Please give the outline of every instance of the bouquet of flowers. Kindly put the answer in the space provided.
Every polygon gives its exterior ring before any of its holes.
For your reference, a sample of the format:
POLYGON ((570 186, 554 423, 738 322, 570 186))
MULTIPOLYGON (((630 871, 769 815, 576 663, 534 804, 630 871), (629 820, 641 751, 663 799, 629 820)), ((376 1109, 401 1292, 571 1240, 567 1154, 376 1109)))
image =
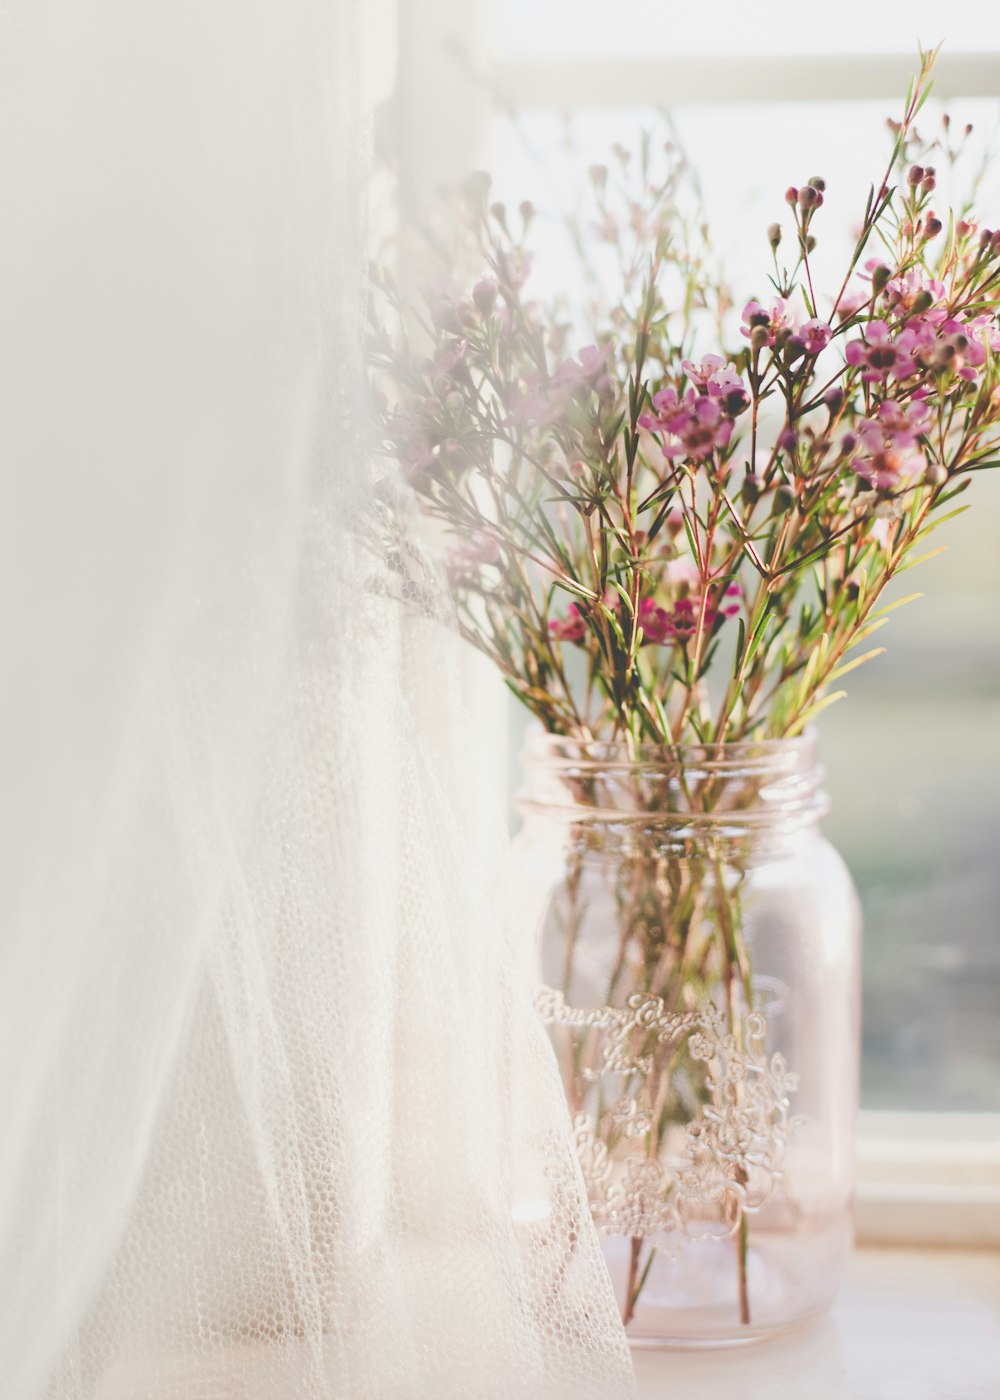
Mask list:
POLYGON ((970 216, 934 212, 935 169, 916 162, 915 118, 930 90, 930 53, 909 92, 887 170, 872 190, 842 284, 824 299, 814 285, 811 259, 826 194, 822 177, 786 190, 786 226, 770 226, 773 296, 745 303, 738 348, 695 346, 700 311, 722 321, 726 300, 672 206, 679 170, 657 184, 641 176, 639 195, 616 185, 606 167, 592 167, 597 238, 617 242, 622 262, 622 299, 593 326, 593 343, 566 356, 566 323, 527 296, 532 209, 522 205, 519 238, 504 207, 490 204, 486 177, 474 177, 464 193, 484 267, 467 291, 440 284, 428 294, 425 314, 402 304, 387 273, 377 281, 399 314, 395 335, 376 323, 370 345, 383 397, 382 436, 427 511, 452 537, 448 574, 463 635, 491 658, 515 693, 551 733, 675 745, 794 735, 845 693, 837 683, 882 650, 862 647, 888 618, 880 596, 893 578, 929 555, 922 546, 978 470, 993 464, 1000 413, 996 351, 1000 346, 1000 237, 970 216), (713 705, 709 683, 723 672, 713 705))
MULTIPOLYGON (((682 213, 685 164, 671 146, 666 176, 654 177, 650 147, 589 170, 593 241, 577 240, 586 275, 597 249, 617 259, 618 298, 591 307, 589 344, 568 355, 569 321, 529 295, 534 209, 490 204, 487 177, 473 177, 460 198, 479 264, 465 286, 444 275, 418 306, 381 270, 371 344, 382 443, 449 544, 447 571, 459 626, 550 734, 581 745, 622 746, 631 757, 628 843, 599 823, 581 821, 573 833, 558 915, 562 985, 545 993, 586 1163, 620 1164, 616 1210, 592 1188, 594 1215, 632 1243, 621 1306, 629 1322, 653 1261, 642 1242, 675 1224, 686 1179, 738 1242, 740 1320, 750 1322, 746 1256, 752 1178, 766 1161, 778 1168, 790 1122, 784 1065, 753 1057, 767 1034, 741 907, 754 852, 712 832, 712 812, 753 807, 762 782, 716 776, 725 746, 795 738, 845 692, 840 682, 883 650, 871 638, 912 595, 882 601, 888 584, 931 554, 930 532, 965 507, 957 502, 976 472, 995 465, 1000 434, 1000 233, 979 225, 969 208, 938 212, 935 171, 915 123, 930 90, 932 52, 911 83, 885 172, 871 189, 842 279, 825 293, 815 282, 813 257, 828 190, 819 176, 786 190, 784 219, 768 228, 771 292, 746 301, 738 326, 727 289, 713 273, 706 231, 682 213), (587 919, 583 870, 595 855, 605 861, 615 917, 603 1004, 592 1011, 569 1005, 579 987, 573 965, 587 919), (687 1177, 660 1170, 697 1100, 701 1106, 687 1177), (666 810, 698 815, 679 843, 663 833, 666 810), (697 1174, 715 1126, 722 1145, 713 1151, 711 1192, 697 1174), (593 1087, 609 1073, 621 1087, 613 1104, 593 1087), (687 1022, 703 1027, 688 1043, 681 1033, 687 1022), (652 780, 639 761, 656 755, 652 780)), ((569 764, 580 805, 613 807, 623 800, 594 763, 569 764)))

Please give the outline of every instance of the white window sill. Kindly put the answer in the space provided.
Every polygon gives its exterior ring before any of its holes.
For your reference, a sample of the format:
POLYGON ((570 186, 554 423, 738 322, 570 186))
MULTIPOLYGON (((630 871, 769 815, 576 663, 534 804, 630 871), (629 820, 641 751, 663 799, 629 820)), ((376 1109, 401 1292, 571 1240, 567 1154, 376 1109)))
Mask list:
POLYGON ((997 1400, 1000 1395, 1000 1252, 992 1250, 865 1249, 856 1252, 842 1293, 828 1316, 773 1341, 724 1351, 647 1351, 634 1354, 641 1400, 670 1395, 691 1400, 855 1400, 997 1400))

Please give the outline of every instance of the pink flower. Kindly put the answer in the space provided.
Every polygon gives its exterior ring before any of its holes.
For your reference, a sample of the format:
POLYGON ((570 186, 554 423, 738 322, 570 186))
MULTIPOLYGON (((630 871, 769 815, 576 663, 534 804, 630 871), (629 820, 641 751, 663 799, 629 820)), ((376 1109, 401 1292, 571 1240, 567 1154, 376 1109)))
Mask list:
POLYGON ((542 386, 541 376, 534 374, 526 379, 524 386, 515 388, 508 406, 507 423, 540 426, 548 426, 558 421, 564 414, 569 397, 558 388, 554 390, 542 386))
POLYGON ((711 354, 703 357, 698 366, 689 360, 682 361, 682 368, 694 387, 703 393, 722 402, 730 415, 736 416, 750 404, 750 398, 734 365, 725 361, 721 356, 711 354))
POLYGON ((801 344, 806 353, 812 355, 818 354, 828 345, 832 335, 832 329, 828 323, 817 318, 810 318, 791 337, 792 342, 801 344))
POLYGON ((837 305, 836 314, 838 319, 842 322, 849 319, 864 307, 871 300, 872 292, 870 286, 857 285, 848 289, 840 299, 837 305))
MULTIPOLYGON (((946 321, 942 329, 950 334, 961 332, 968 340, 968 345, 965 350, 965 358, 970 366, 979 368, 985 363, 987 347, 992 352, 1000 351, 1000 335, 995 318, 989 314, 982 314, 962 324, 954 321, 946 321)), ((975 379, 975 375, 966 371, 964 377, 975 379)))
POLYGON ((432 378, 436 379, 444 376, 449 376, 464 360, 468 347, 468 339, 463 339, 453 342, 440 352, 432 368, 432 378))
POLYGON ((919 314, 933 322, 944 321, 947 316, 945 287, 941 281, 927 277, 922 269, 915 267, 909 269, 906 273, 889 280, 884 289, 885 301, 893 308, 900 320, 907 316, 919 302, 922 308, 919 314))
POLYGON ((756 300, 749 301, 744 308, 742 315, 743 325, 740 332, 747 338, 751 338, 753 330, 758 326, 766 327, 768 334, 767 346, 773 348, 779 343, 779 339, 787 338, 787 333, 795 330, 794 320, 784 298, 775 298, 770 313, 756 300))
POLYGON ((678 599, 671 608, 665 608, 648 597, 640 602, 638 616, 643 632, 643 643, 662 644, 674 641, 685 642, 697 633, 700 617, 704 633, 710 633, 721 617, 730 617, 739 613, 742 596, 740 586, 735 583, 728 585, 718 603, 706 596, 703 604, 701 596, 693 594, 678 599))
POLYGON ((650 597, 639 602, 638 619, 643 631, 643 643, 661 644, 675 638, 676 631, 671 614, 664 608, 655 603, 650 597))
MULTIPOLYGON (((675 635, 680 640, 687 640, 697 632, 699 616, 701 609, 701 599, 688 596, 678 600, 674 606, 671 616, 675 635)), ((706 602, 704 610, 703 626, 707 632, 714 623, 717 613, 710 603, 706 602)))
POLYGON ((911 338, 900 336, 894 339, 885 322, 876 320, 863 325, 863 339, 850 342, 846 347, 845 356, 848 365, 865 367, 861 375, 862 382, 875 383, 885 381, 891 374, 897 379, 905 379, 916 372, 917 366, 912 354, 914 346, 911 338))
POLYGON ((507 422, 546 426, 558 422, 563 416, 571 400, 578 391, 606 393, 613 389, 613 383, 607 371, 606 354, 595 346, 586 346, 579 353, 579 359, 565 359, 549 379, 544 379, 538 372, 526 377, 523 387, 516 390, 508 406, 507 422))
POLYGON ((557 368, 552 377, 552 384, 573 390, 582 386, 593 388, 602 393, 611 387, 611 380, 607 372, 607 356, 597 346, 589 345, 578 351, 578 359, 567 358, 557 368))
POLYGON ((662 444, 662 451, 666 457, 685 457, 695 460, 703 460, 717 450, 724 450, 731 438, 734 423, 726 415, 718 399, 697 393, 695 389, 688 389, 682 400, 670 385, 653 396, 655 415, 645 415, 638 420, 647 430, 677 439, 676 442, 662 444))
POLYGON ((918 439, 929 428, 929 411, 923 401, 911 402, 905 406, 888 399, 881 405, 875 418, 861 420, 851 446, 851 467, 868 482, 881 489, 891 489, 904 481, 923 474, 927 466, 926 457, 918 439))
POLYGON ((549 632, 557 641, 580 642, 587 636, 587 626, 582 613, 576 604, 569 604, 565 619, 552 619, 549 623, 549 632))
POLYGON ((499 290, 498 284, 493 277, 482 277, 474 286, 472 290, 472 298, 475 305, 482 315, 486 316, 492 313, 497 301, 499 290))

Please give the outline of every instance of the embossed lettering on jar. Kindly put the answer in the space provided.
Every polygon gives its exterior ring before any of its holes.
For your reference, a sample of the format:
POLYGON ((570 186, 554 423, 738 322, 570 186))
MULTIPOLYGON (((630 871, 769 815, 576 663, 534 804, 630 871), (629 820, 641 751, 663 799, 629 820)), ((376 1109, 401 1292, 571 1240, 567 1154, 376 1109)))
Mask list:
POLYGON ((515 841, 514 914, 519 928, 540 928, 538 1009, 554 1040, 591 1205, 630 1338, 637 1343, 720 1344, 752 1340, 790 1327, 824 1308, 834 1295, 851 1243, 850 1202, 859 1051, 859 922, 857 898, 844 864, 819 831, 825 809, 815 736, 674 751, 575 741, 539 734, 527 743, 523 829, 515 841))

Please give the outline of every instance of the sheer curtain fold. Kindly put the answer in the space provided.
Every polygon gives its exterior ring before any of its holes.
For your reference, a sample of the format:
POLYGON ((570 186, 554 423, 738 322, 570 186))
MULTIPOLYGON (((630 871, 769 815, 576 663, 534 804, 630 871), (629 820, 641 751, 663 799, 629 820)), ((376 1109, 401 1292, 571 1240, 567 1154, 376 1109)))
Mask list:
POLYGON ((0 237, 0 599, 4 635, 0 738, 5 796, 0 833, 0 1373, 8 1400, 268 1400, 619 1396, 630 1389, 628 1358, 572 1161, 556 1078, 494 916, 497 852, 473 849, 455 776, 468 742, 455 695, 453 639, 437 620, 410 616, 371 536, 373 492, 359 427, 366 87, 389 48, 372 10, 346 0, 176 0, 169 2, 35 0, 0 14, 0 159, 6 198, 0 237))

